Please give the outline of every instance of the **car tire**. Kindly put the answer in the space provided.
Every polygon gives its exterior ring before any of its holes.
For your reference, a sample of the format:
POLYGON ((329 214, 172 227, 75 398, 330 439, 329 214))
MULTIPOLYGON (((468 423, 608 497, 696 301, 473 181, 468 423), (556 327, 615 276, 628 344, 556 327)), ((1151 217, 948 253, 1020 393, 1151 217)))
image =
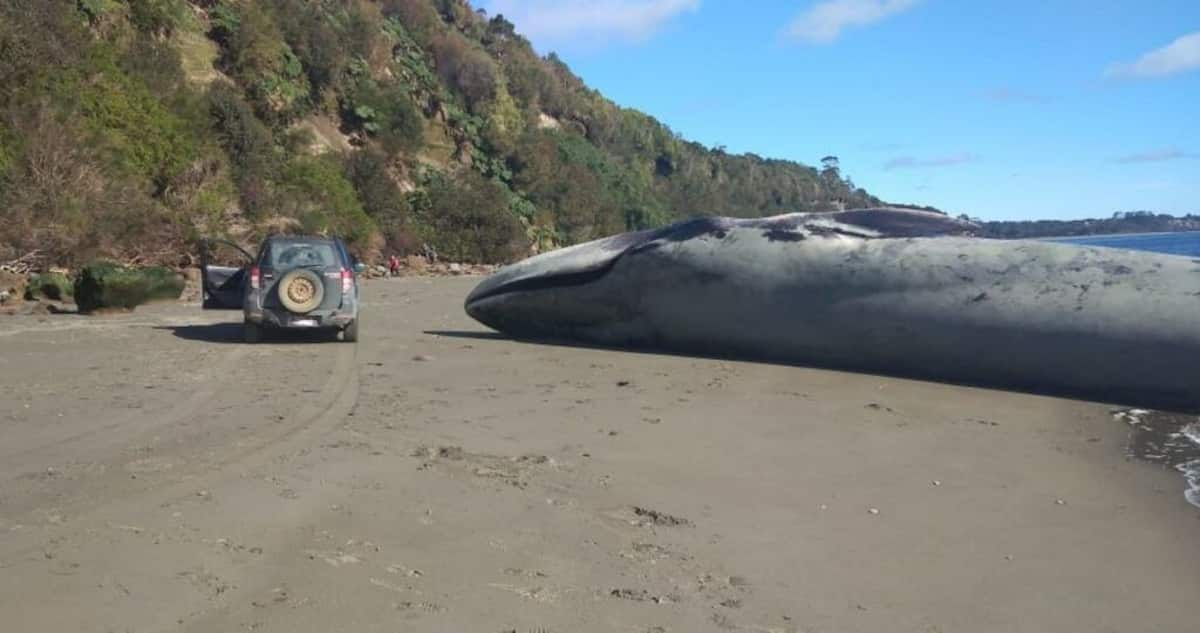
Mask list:
POLYGON ((285 273, 276 286, 276 293, 282 305, 289 311, 295 314, 306 314, 319 307, 324 297, 324 287, 322 278, 313 271, 301 268, 297 268, 285 273))
POLYGON ((249 343, 251 344, 260 342, 263 338, 263 334, 261 326, 255 323, 247 321, 243 325, 243 339, 245 343, 249 343))
POLYGON ((357 342, 359 334, 359 321, 356 319, 345 327, 342 332, 342 341, 345 342, 352 343, 357 342))

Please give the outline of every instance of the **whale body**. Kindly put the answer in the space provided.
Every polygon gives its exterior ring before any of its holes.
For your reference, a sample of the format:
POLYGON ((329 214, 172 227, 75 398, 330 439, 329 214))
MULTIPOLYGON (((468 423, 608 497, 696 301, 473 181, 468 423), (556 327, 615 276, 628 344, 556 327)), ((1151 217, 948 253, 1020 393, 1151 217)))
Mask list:
POLYGON ((866 209, 834 213, 794 214, 761 219, 697 218, 656 230, 627 233, 538 255, 501 269, 478 285, 466 299, 466 313, 481 323, 516 338, 727 357, 886 374, 1178 410, 1200 410, 1200 259, 1030 240, 1015 241, 974 238, 975 226, 937 213, 892 209, 866 209))

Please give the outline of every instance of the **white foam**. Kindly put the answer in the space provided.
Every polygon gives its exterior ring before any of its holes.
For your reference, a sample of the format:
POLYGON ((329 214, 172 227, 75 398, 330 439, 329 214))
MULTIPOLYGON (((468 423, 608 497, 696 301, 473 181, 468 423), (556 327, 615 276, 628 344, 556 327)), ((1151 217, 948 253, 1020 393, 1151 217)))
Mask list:
POLYGON ((1200 421, 1186 425, 1182 430, 1182 435, 1188 438, 1193 443, 1200 447, 1200 421))
POLYGON ((1124 420, 1131 425, 1139 424, 1143 421, 1142 418, 1151 412, 1147 410, 1133 408, 1135 409, 1131 409, 1113 412, 1114 418, 1124 420))
POLYGON ((1200 507, 1200 459, 1181 464, 1175 467, 1183 474, 1189 487, 1185 494, 1185 499, 1193 505, 1200 507))

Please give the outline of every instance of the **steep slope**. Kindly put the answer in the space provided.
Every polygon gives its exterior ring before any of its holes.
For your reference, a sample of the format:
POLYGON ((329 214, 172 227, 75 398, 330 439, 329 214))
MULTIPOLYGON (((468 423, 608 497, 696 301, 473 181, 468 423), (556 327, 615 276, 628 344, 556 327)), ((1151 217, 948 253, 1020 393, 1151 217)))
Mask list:
POLYGON ((0 58, 0 107, 0 260, 38 250, 49 262, 66 264, 99 254, 171 263, 201 234, 221 234, 250 241, 287 218, 312 231, 335 231, 348 237, 365 256, 430 247, 455 260, 498 261, 627 229, 647 228, 692 215, 754 216, 867 205, 879 202, 836 171, 708 148, 685 140, 651 117, 616 105, 585 85, 554 54, 541 58, 502 16, 490 17, 461 0, 51 0, 0 0, 0 58))

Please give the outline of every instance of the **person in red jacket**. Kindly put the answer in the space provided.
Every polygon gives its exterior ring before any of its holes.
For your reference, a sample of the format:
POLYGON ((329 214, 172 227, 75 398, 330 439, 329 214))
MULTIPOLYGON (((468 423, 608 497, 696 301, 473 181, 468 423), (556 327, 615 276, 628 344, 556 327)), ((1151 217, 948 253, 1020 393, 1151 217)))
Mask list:
POLYGON ((391 276, 395 276, 399 274, 400 264, 399 260, 397 256, 393 254, 394 255, 389 256, 388 263, 389 272, 391 276))

